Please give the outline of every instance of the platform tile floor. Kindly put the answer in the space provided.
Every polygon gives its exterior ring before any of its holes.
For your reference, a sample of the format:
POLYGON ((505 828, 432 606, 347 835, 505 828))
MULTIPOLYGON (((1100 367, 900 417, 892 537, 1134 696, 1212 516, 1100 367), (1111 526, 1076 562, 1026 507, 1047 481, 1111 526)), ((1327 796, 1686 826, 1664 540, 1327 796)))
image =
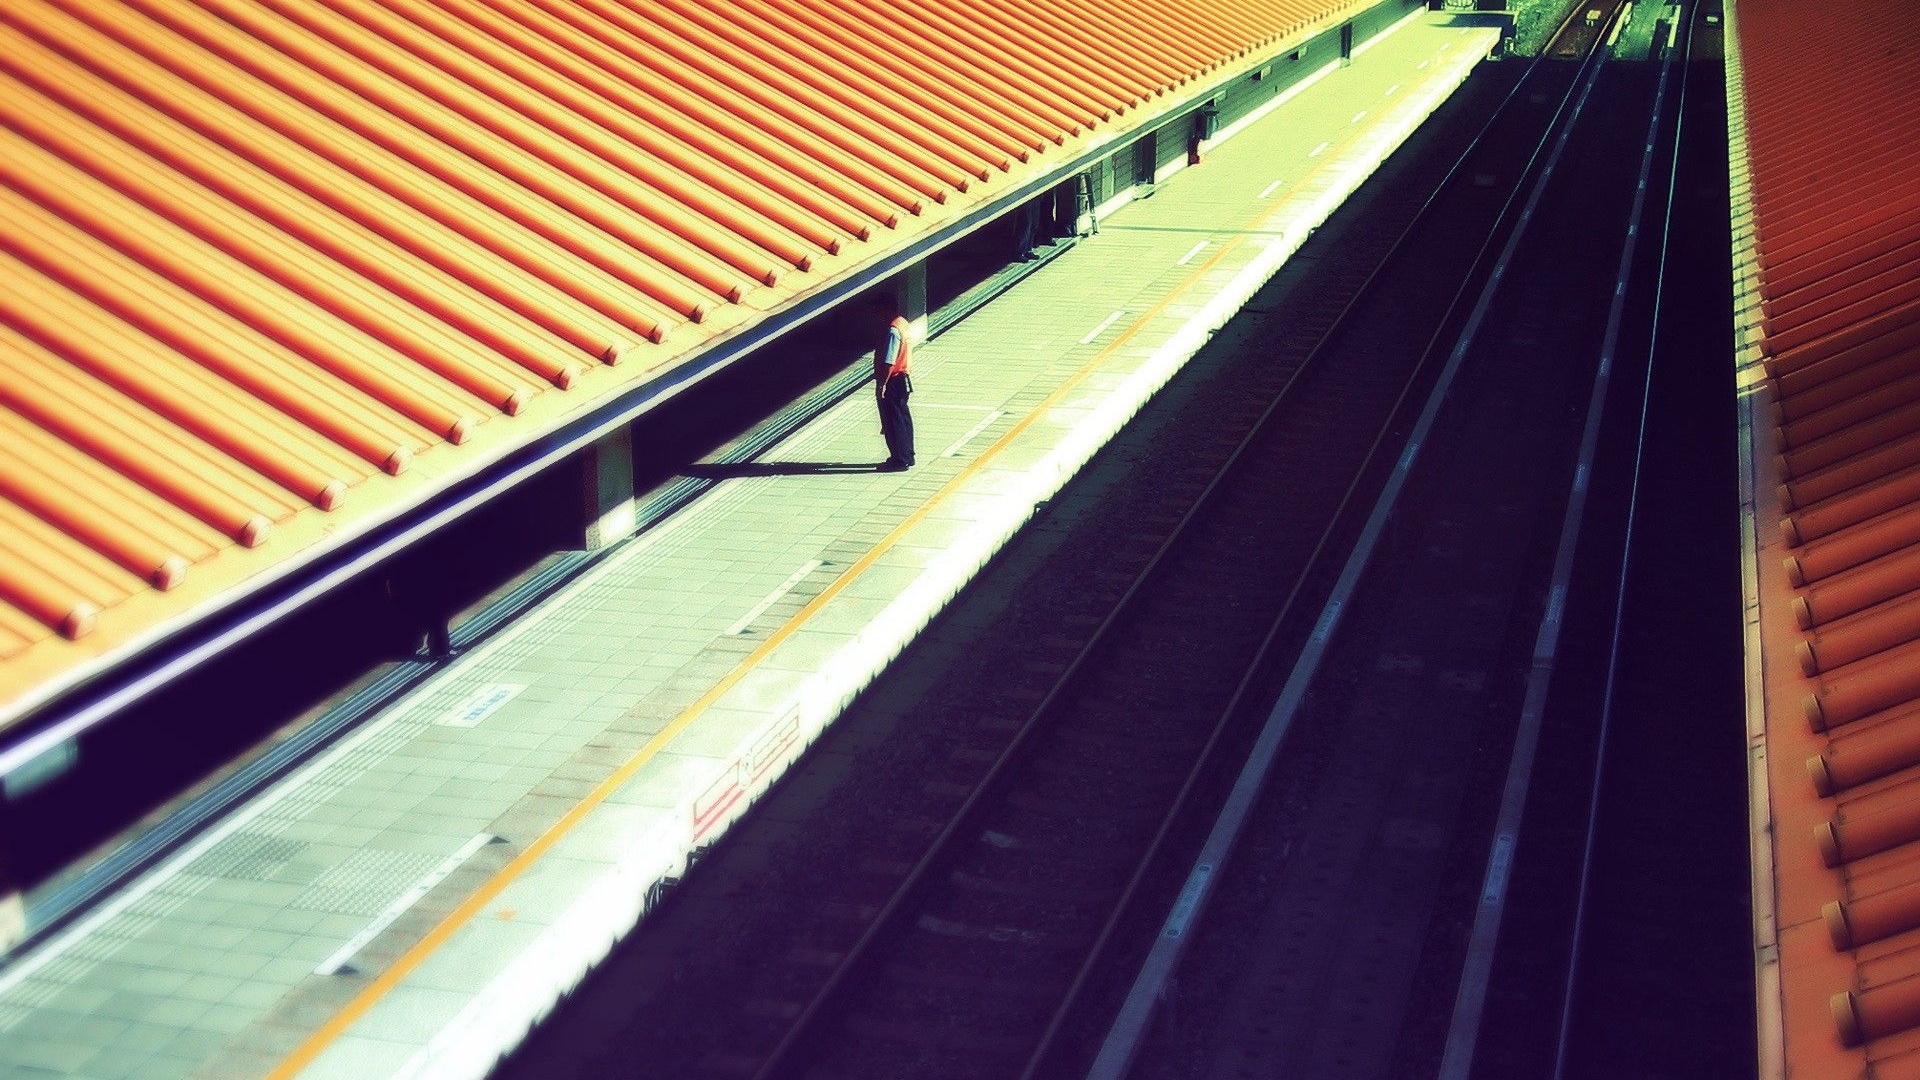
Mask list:
POLYGON ((920 350, 915 367, 919 468, 903 474, 863 471, 883 456, 871 399, 859 392, 665 522, 626 543, 588 574, 34 952, 0 971, 0 1075, 23 1078, 477 1077, 638 918, 655 883, 682 870, 688 849, 710 841, 916 632, 1464 78, 1493 45, 1493 32, 1421 14, 1210 149, 1205 161, 1103 220, 1101 230, 920 350))

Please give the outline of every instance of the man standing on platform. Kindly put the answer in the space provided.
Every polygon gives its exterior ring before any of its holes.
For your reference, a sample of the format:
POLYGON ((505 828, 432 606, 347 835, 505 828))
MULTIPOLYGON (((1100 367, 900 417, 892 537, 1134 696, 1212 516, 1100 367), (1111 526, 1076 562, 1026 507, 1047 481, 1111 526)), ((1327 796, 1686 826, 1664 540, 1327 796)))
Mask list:
POLYGON ((910 343, 910 326, 891 298, 880 294, 873 302, 875 314, 886 321, 886 336, 875 350, 874 363, 876 397, 883 435, 889 454, 888 460, 879 466, 880 471, 904 471, 914 465, 913 426, 908 404, 912 389, 909 373, 910 343))

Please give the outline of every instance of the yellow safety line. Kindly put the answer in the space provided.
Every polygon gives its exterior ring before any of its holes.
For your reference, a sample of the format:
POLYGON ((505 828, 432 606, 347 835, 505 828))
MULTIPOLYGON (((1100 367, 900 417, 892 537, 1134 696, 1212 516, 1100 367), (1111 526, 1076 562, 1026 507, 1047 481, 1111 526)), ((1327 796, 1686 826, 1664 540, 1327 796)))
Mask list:
MULTIPOLYGON (((697 717, 716 702, 785 639, 791 636, 965 481, 969 479, 1167 307, 1196 280, 1252 235, 1252 230, 1241 230, 1113 341, 1099 351, 1038 406, 968 464, 870 550, 850 566, 701 697, 675 717, 628 760, 474 892, 289 1055, 265 1079, 288 1080, 313 1061, 398 984, 593 810, 662 750, 697 717)), ((1289 205, 1282 200, 1254 218, 1257 227, 1289 205)), ((1301 177, 1303 182, 1334 164, 1330 158, 1301 177)), ((1356 140, 1356 134, 1340 141, 1343 146, 1356 140)))

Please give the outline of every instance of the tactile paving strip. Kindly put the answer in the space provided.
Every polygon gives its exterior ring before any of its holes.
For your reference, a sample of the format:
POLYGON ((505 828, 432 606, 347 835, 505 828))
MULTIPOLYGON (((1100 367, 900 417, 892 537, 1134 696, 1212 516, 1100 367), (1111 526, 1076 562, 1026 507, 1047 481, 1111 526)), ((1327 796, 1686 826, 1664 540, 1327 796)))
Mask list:
POLYGON ((307 846, 305 842, 281 838, 256 832, 238 831, 225 838, 185 869, 183 873, 197 876, 262 881, 299 855, 307 846))
POLYGON ((336 866, 324 873, 306 890, 293 900, 292 906, 303 909, 370 917, 378 914, 436 866, 440 860, 432 856, 378 849, 363 849, 354 852, 336 866))

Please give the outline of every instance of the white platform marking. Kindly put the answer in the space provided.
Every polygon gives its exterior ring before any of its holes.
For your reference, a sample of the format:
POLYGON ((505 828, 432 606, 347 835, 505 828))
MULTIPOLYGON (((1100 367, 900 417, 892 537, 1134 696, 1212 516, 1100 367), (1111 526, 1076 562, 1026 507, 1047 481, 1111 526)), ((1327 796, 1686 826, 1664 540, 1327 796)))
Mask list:
POLYGON ((476 835, 458 850, 421 878, 406 892, 385 909, 368 925, 314 969, 317 975, 334 975, 345 969, 352 957, 480 849, 496 839, 491 833, 481 833, 476 835))
POLYGON ((1089 344, 1117 320, 1125 314, 1124 309, 1114 311, 1099 323, 1096 327, 1080 340, 1079 344, 1089 344))
POLYGON ((1262 189, 1257 197, 1261 199, 1265 199, 1284 183, 1284 180, 1276 179, 1262 189))
POLYGON ((1176 265, 1185 265, 1211 244, 1211 241, 1201 241, 1188 250, 1176 263, 1176 265))
POLYGON ((811 560, 795 572, 740 619, 725 631, 727 636, 736 636, 742 633, 757 619, 780 600, 806 577, 825 564, 819 560, 811 560))
POLYGON ((967 444, 976 437, 990 425, 1005 415, 1004 410, 992 410, 962 436, 946 448, 939 456, 944 457, 953 457, 967 444))

